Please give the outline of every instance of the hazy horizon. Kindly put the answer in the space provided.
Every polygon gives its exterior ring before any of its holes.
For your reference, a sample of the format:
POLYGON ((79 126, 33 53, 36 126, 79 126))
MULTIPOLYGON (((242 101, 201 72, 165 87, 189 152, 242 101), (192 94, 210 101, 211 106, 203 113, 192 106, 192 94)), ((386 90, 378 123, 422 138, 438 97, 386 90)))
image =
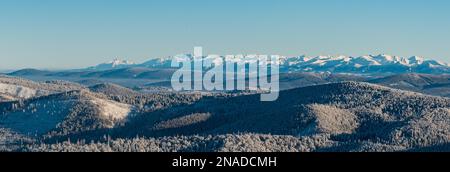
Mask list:
POLYGON ((234 0, 215 2, 204 0, 183 1, 179 0, 157 1, 107 1, 103 0, 91 1, 83 0, 70 2, 66 1, 47 0, 39 1, 16 1, 0 2, 0 19, 2 39, 0 39, 0 70, 10 70, 27 68, 48 69, 70 69, 86 67, 110 61, 115 58, 125 59, 140 63, 152 58, 172 56, 180 53, 191 52, 194 46, 203 46, 206 53, 223 55, 232 54, 276 54, 289 56, 306 55, 310 56, 327 55, 340 55, 355 56, 385 54, 406 57, 419 56, 450 63, 450 52, 447 47, 450 43, 450 13, 447 9, 450 2, 443 0, 422 1, 418 0, 377 1, 359 0, 350 0, 346 1, 332 0, 303 1, 293 0, 277 1, 273 0, 261 1, 252 0, 242 1, 234 0))

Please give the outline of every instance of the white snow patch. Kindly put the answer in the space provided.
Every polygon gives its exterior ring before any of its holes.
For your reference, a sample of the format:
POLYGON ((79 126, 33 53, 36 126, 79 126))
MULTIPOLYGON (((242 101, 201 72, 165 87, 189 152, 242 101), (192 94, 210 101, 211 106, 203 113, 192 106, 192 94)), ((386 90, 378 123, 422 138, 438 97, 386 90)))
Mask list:
POLYGON ((111 101, 110 100, 106 100, 95 98, 89 101, 92 101, 90 102, 98 106, 100 110, 100 115, 103 117, 118 121, 123 120, 127 118, 131 112, 132 106, 130 105, 120 103, 111 101))

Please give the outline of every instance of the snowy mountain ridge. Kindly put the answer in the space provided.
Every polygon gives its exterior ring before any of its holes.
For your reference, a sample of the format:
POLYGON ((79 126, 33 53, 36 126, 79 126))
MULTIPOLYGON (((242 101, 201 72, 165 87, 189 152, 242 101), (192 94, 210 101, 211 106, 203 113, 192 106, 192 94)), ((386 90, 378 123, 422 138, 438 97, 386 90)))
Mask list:
MULTIPOLYGON (((322 56, 310 57, 305 55, 292 57, 280 56, 280 60, 276 63, 279 65, 282 72, 324 72, 347 73, 431 73, 450 73, 450 65, 446 63, 417 56, 413 56, 408 58, 383 54, 379 55, 369 55, 353 57, 351 56, 322 56)), ((189 54, 181 54, 169 57, 152 59, 140 64, 136 64, 125 60, 115 60, 111 62, 98 65, 88 69, 103 70, 132 67, 165 68, 171 68, 172 61, 181 62, 187 60, 194 60, 193 55, 189 54)), ((213 64, 218 65, 222 65, 223 62, 233 62, 238 64, 255 63, 259 60, 258 55, 237 55, 233 57, 225 56, 209 56, 204 58, 212 61, 213 64)))

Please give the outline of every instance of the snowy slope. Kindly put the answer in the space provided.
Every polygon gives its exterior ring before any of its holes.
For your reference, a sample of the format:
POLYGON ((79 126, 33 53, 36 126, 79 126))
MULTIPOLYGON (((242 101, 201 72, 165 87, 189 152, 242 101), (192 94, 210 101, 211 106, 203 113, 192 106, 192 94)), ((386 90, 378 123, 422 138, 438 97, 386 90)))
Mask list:
POLYGON ((36 82, 29 80, 14 77, 0 76, 0 101, 7 101, 21 99, 26 99, 34 97, 43 96, 55 93, 68 91, 75 90, 81 90, 85 88, 78 84, 73 83, 64 81, 58 81, 36 82))
POLYGON ((22 86, 14 85, 10 84, 6 84, 0 83, 0 94, 4 94, 5 96, 7 95, 16 98, 32 98, 30 97, 45 95, 49 93, 49 91, 43 90, 37 90, 22 86))

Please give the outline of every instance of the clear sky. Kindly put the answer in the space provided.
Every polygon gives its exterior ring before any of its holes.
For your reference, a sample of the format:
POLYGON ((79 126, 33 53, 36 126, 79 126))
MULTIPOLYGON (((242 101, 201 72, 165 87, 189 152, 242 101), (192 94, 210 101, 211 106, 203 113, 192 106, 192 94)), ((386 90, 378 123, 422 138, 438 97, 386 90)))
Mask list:
POLYGON ((15 69, 28 67, 54 69, 84 67, 111 60, 116 57, 125 58, 139 63, 151 58, 167 56, 192 51, 193 46, 202 45, 206 53, 223 54, 252 53, 290 55, 349 55, 353 56, 383 53, 404 56, 418 55, 450 62, 450 1, 446 0, 150 0, 1 0, 0 5, 0 69, 15 69))

